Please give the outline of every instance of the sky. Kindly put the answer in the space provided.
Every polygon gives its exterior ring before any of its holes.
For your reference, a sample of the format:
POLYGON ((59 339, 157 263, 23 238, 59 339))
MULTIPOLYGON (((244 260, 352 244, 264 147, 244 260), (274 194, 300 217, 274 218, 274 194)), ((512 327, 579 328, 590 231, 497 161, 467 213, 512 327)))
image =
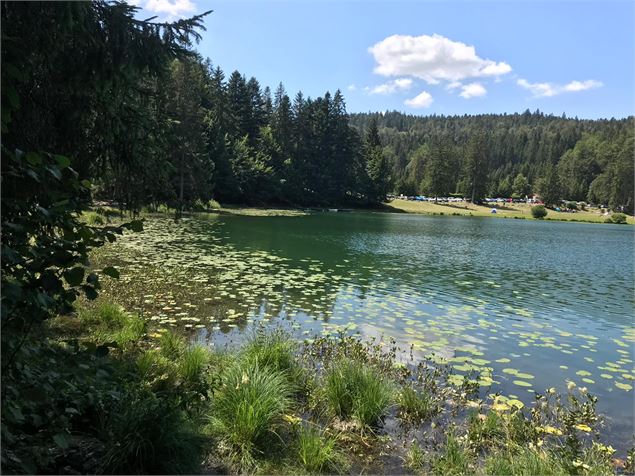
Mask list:
POLYGON ((404 1, 354 1, 156 0, 135 0, 143 14, 154 15, 166 20, 186 17, 208 10, 214 10, 205 20, 206 30, 196 50, 222 68, 227 77, 236 69, 248 77, 255 76, 262 86, 276 87, 281 81, 292 98, 299 89, 307 96, 316 97, 339 89, 343 92, 349 112, 396 110, 419 115, 441 114, 448 115, 520 112, 539 109, 545 113, 583 118, 620 118, 635 114, 635 2, 630 0, 578 1, 404 1))

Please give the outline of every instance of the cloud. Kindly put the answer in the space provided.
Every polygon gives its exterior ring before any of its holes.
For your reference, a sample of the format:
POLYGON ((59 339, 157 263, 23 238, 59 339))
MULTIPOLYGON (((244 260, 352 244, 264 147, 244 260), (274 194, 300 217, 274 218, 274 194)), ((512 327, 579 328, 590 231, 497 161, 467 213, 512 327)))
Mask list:
POLYGON ((413 80, 408 78, 399 78, 380 85, 376 86, 372 88, 367 88, 370 94, 391 94, 398 91, 408 90, 413 84, 413 80))
POLYGON ((430 107, 433 101, 432 96, 428 92, 424 91, 418 95, 413 98, 409 99, 404 102, 405 105, 415 108, 425 108, 430 107))
POLYGON ((422 79, 431 84, 437 84, 442 81, 456 82, 468 78, 498 76, 509 73, 512 69, 509 64, 480 58, 477 54, 474 47, 435 34, 418 36, 398 35, 390 36, 370 47, 369 51, 373 56, 376 62, 374 72, 383 76, 410 76, 422 79))
POLYGON ((446 87, 445 88, 446 90, 451 91, 455 89, 463 86, 461 82, 457 81, 453 81, 453 82, 448 83, 446 87))
POLYGON ((591 89, 598 88, 603 86, 602 82, 596 80, 592 80, 580 81, 575 80, 564 86, 564 90, 568 92, 576 92, 591 89))
POLYGON ((357 87, 355 84, 351 84, 347 86, 347 90, 350 91, 354 91, 358 88, 357 87))
POLYGON ((565 85, 560 85, 546 82, 542 83, 531 83, 524 79, 520 79, 516 82, 521 87, 530 91, 534 97, 551 97, 568 92, 577 92, 602 87, 603 83, 596 80, 591 80, 579 81, 575 80, 565 85))
POLYGON ((486 95, 487 91, 484 86, 477 82, 465 85, 461 87, 461 92, 459 95, 464 98, 467 99, 474 97, 481 97, 486 95))
POLYGON ((165 14, 169 19, 180 18, 196 12, 196 5, 190 0, 147 0, 144 6, 145 9, 156 14, 165 14))

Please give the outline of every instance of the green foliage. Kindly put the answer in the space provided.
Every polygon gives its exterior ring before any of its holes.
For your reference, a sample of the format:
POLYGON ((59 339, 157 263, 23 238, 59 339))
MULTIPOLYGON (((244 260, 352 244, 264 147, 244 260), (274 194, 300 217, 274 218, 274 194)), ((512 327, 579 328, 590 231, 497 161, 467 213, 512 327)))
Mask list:
POLYGON ((297 361, 297 343, 293 340, 292 336, 282 331, 278 330, 271 332, 266 332, 263 330, 258 330, 243 346, 241 352, 241 357, 245 361, 245 365, 254 365, 274 371, 283 372, 288 379, 290 384, 294 389, 298 389, 302 386, 304 378, 304 373, 297 361))
POLYGON ((229 449, 236 464, 243 470, 252 468, 255 463, 255 457, 264 452, 271 438, 276 438, 276 429, 281 423, 282 417, 290 408, 291 389, 283 373, 255 365, 236 363, 228 368, 222 376, 222 386, 215 396, 210 417, 214 431, 229 449))
POLYGON ((438 413, 440 409, 438 404, 430 394, 426 390, 419 392, 413 388, 408 386, 403 388, 397 395, 397 402, 399 414, 404 420, 415 422, 421 422, 426 420, 438 413))
POLYGON ((523 198, 528 195, 529 195, 531 191, 529 183, 526 177, 520 172, 515 178, 512 187, 512 194, 518 197, 523 198))
POLYGON ((453 475, 464 475, 469 473, 469 466, 472 458, 467 449, 463 447, 452 431, 447 436, 444 448, 441 454, 432 460, 432 470, 434 474, 453 475))
POLYGON ((562 194, 560 181, 555 169, 553 166, 547 166, 545 171, 537 183, 537 188, 541 199, 546 206, 553 206, 557 205, 562 194))
POLYGON ((406 454, 406 462, 405 460, 406 467, 412 471, 416 472, 420 471, 423 467, 425 462, 425 454, 419 444, 415 440, 410 446, 406 454))
POLYGON ((297 437, 297 457, 300 463, 305 470, 310 473, 340 473, 345 466, 344 458, 338 451, 336 447, 337 441, 335 437, 327 435, 325 432, 310 426, 304 426, 299 429, 297 437))
POLYGON ((610 217, 610 221, 613 223, 618 224, 626 224, 626 215, 623 213, 613 213, 610 217))
POLYGON ((105 452, 98 471, 108 474, 191 474, 197 471, 202 457, 202 440, 180 409, 169 400, 161 399, 149 390, 133 389, 124 393, 120 401, 109 411, 108 416, 102 423, 102 433, 105 444, 105 452))
POLYGON ((171 360, 175 361, 181 358, 186 351, 187 345, 185 339, 180 335, 172 331, 168 331, 161 334, 159 341, 160 351, 162 355, 171 360))
POLYGON ((386 409, 392 401, 393 391, 391 384, 375 369, 357 361, 343 359, 332 363, 325 376, 324 393, 329 409, 336 415, 344 419, 352 417, 361 425, 372 427, 378 424, 386 409))
POLYGON ((557 459, 545 452, 540 450, 518 447, 513 450, 509 450, 495 453, 487 457, 485 461, 484 470, 485 474, 490 475, 502 476, 515 475, 522 476, 545 475, 562 475, 571 474, 561 464, 557 459))
POLYGON ((532 216, 536 219, 541 219, 547 216, 548 212, 545 206, 541 205, 531 206, 531 212, 532 216))
POLYGON ((80 308, 78 314, 79 318, 87 327, 92 336, 98 344, 116 343, 120 347, 135 343, 145 334, 145 322, 140 316, 128 313, 120 306, 116 304, 108 302, 104 302, 95 307, 87 308, 80 308))

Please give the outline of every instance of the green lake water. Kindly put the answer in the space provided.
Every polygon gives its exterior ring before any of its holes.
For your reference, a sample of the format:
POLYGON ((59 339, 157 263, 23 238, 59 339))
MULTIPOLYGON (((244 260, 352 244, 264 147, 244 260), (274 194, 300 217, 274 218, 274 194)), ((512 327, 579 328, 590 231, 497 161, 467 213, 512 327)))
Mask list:
POLYGON ((318 213, 299 217, 204 216, 187 218, 177 225, 168 218, 148 218, 143 233, 129 235, 100 251, 96 260, 120 265, 121 281, 109 283, 107 291, 127 308, 141 310, 157 329, 175 327, 191 334, 193 338, 219 346, 237 343, 257 325, 284 326, 301 338, 341 331, 387 340, 391 337, 417 356, 430 355, 450 360, 459 376, 470 372, 482 385, 484 394, 499 391, 530 403, 534 392, 553 387, 564 392, 569 380, 599 396, 599 410, 607 416, 608 431, 626 444, 634 432, 634 271, 634 227, 482 218, 442 217, 372 213, 318 213))

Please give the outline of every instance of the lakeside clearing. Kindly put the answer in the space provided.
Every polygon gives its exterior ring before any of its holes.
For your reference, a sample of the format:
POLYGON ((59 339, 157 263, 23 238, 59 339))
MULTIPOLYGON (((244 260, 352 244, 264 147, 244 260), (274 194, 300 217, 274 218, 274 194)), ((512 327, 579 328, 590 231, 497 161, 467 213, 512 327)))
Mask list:
MULTIPOLYGON (((396 199, 385 204, 387 210, 394 209, 391 211, 430 215, 451 215, 524 219, 534 220, 531 214, 531 204, 510 203, 483 205, 478 205, 467 202, 455 203, 440 203, 396 199), (495 213, 491 212, 494 207, 498 211, 495 213)), ((559 212, 548 208, 548 216, 543 220, 581 222, 604 223, 608 215, 602 215, 598 209, 572 212, 559 212)), ((627 224, 635 224, 635 217, 627 216, 627 224)))

